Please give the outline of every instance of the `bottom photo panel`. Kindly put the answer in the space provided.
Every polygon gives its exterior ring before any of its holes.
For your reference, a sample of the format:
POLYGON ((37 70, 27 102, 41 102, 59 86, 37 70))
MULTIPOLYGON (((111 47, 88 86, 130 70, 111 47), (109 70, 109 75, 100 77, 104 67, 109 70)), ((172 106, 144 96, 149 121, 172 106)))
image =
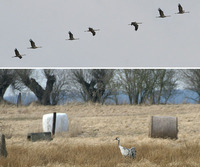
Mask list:
POLYGON ((196 68, 101 68, 34 68, 32 69, 6 68, 0 70, 0 167, 45 167, 83 167, 149 167, 153 166, 158 167, 194 167, 200 166, 200 69, 196 68))

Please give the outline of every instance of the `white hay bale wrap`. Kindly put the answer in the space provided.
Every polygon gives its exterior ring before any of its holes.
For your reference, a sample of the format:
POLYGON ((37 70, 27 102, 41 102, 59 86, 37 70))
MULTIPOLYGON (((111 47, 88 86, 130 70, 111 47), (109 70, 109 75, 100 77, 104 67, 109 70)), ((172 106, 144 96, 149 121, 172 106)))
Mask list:
POLYGON ((150 137, 159 138, 166 138, 177 139, 178 129, 178 119, 177 117, 167 116, 153 116, 151 117, 150 128, 149 135, 150 137))
MULTIPOLYGON (((66 113, 56 113, 56 122, 55 133, 58 132, 66 132, 68 129, 68 118, 66 113)), ((47 114, 43 115, 43 131, 46 132, 52 132, 53 120, 53 113, 49 113, 51 114, 47 114)))

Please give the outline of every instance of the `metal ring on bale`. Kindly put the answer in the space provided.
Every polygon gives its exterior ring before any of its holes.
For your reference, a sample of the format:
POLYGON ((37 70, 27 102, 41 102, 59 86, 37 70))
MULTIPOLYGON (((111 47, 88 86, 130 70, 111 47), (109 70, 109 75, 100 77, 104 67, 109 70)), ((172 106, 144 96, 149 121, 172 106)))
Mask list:
POLYGON ((167 116, 152 116, 151 118, 150 127, 149 136, 155 138, 164 138, 177 139, 178 131, 178 119, 177 117, 167 116))

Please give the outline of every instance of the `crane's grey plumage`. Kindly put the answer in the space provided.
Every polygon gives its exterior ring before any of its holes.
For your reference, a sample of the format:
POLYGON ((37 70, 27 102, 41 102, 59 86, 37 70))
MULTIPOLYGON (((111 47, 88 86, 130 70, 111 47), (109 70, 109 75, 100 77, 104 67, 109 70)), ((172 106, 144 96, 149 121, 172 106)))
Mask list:
POLYGON ((161 18, 170 17, 170 15, 165 15, 163 11, 164 10, 161 10, 160 8, 158 9, 160 17, 159 15, 157 18, 161 18))
POLYGON ((128 24, 135 27, 135 31, 137 31, 139 27, 138 23, 139 24, 143 24, 140 22, 131 22, 131 24, 128 24))
POLYGON ((189 11, 184 11, 182 6, 180 5, 182 4, 178 4, 178 11, 180 12, 174 14, 180 14, 189 13, 189 11))
POLYGON ((99 31, 99 29, 94 29, 90 27, 89 27, 87 31, 84 32, 91 32, 94 37, 96 35, 96 31, 99 31))
POLYGON ((68 33, 69 35, 69 39, 66 40, 79 40, 79 38, 74 38, 73 34, 69 31, 68 33))
POLYGON ((42 48, 40 47, 42 46, 36 46, 34 41, 32 39, 28 40, 30 41, 31 47, 27 48, 30 49, 42 48))
POLYGON ((131 158, 135 158, 136 156, 136 151, 135 147, 130 148, 130 149, 123 147, 120 145, 120 141, 119 137, 116 137, 115 141, 116 139, 118 142, 118 146, 120 149, 122 155, 125 156, 129 156, 131 158))
POLYGON ((14 56, 11 58, 17 57, 21 59, 23 58, 21 57, 26 55, 25 54, 21 55, 17 49, 15 47, 14 53, 15 51, 15 56, 14 56))

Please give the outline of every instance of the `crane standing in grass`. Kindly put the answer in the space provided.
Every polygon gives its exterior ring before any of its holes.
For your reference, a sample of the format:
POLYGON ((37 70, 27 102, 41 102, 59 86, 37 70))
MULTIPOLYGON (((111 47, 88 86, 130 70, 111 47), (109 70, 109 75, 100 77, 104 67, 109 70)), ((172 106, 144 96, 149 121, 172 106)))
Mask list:
POLYGON ((120 145, 120 141, 119 137, 116 137, 115 141, 116 139, 118 142, 118 146, 120 149, 122 155, 125 156, 129 156, 129 157, 134 159, 136 156, 136 152, 135 147, 130 148, 130 149, 123 147, 120 145))

